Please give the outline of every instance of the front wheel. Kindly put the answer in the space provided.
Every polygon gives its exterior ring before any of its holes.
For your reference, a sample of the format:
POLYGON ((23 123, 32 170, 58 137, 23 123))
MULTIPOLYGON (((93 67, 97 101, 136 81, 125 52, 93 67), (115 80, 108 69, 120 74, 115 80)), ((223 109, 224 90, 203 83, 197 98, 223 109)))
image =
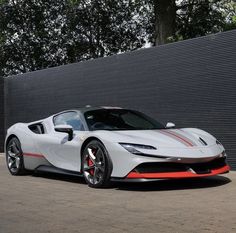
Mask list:
POLYGON ((82 171, 85 179, 87 183, 90 187, 97 188, 106 187, 109 185, 110 181, 110 177, 112 170, 112 163, 108 153, 104 145, 100 142, 96 140, 92 140, 94 141, 89 142, 87 146, 85 148, 82 155, 82 171))
POLYGON ((13 137, 9 142, 7 145, 6 150, 6 157, 7 165, 9 170, 12 175, 21 175, 26 173, 26 171, 24 167, 23 153, 21 149, 20 141, 15 137, 13 137))

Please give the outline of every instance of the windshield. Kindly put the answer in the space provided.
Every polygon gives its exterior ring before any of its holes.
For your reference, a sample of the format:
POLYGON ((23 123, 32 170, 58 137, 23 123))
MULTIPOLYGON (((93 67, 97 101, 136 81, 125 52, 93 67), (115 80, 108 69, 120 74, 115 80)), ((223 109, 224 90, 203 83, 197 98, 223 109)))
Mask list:
POLYGON ((85 112, 84 114, 89 130, 142 130, 159 129, 163 129, 165 128, 162 124, 147 116, 139 112, 131 110, 121 109, 97 109, 99 110, 94 110, 85 112))

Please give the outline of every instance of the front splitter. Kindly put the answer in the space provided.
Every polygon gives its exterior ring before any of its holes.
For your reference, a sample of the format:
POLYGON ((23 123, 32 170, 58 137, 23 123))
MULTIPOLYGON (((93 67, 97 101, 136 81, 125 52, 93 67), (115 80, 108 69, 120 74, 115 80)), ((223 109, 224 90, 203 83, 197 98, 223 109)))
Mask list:
POLYGON ((171 172, 153 173, 146 173, 130 172, 125 179, 127 180, 132 179, 176 179, 189 178, 206 177, 213 176, 229 172, 230 168, 228 165, 226 165, 222 167, 217 169, 213 169, 208 173, 201 174, 195 173, 192 171, 175 172, 171 172))

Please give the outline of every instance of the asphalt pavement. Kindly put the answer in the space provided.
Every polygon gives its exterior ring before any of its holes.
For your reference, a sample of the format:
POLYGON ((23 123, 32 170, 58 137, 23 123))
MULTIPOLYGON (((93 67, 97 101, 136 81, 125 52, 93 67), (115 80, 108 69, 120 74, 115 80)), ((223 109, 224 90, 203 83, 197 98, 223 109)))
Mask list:
POLYGON ((11 176, 6 167, 4 155, 0 155, 0 233, 49 233, 53 232, 60 233, 64 232, 69 233, 79 232, 94 233, 115 233, 119 232, 140 233, 159 232, 178 233, 182 232, 201 233, 231 233, 236 232, 236 171, 222 176, 208 178, 185 180, 160 181, 150 183, 132 184, 128 183, 124 184, 113 184, 112 188, 104 189, 95 189, 89 188, 81 178, 51 174, 16 176, 11 176))

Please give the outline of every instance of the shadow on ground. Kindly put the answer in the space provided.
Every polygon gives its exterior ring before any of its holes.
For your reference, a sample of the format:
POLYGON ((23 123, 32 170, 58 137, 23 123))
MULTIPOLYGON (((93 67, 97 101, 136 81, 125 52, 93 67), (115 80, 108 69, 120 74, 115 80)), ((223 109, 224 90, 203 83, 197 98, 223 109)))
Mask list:
MULTIPOLYGON (((117 182, 113 182, 109 189, 113 189, 125 191, 165 191, 176 190, 195 189, 199 189, 215 187, 225 185, 231 182, 229 178, 222 176, 213 176, 215 177, 201 178, 185 179, 167 180, 163 180, 153 181, 141 183, 117 182)), ((57 174, 51 173, 33 173, 33 177, 58 180, 60 181, 74 183, 87 185, 83 177, 74 176, 57 174)))
POLYGON ((120 183, 116 188, 120 190, 127 191, 165 191, 176 190, 195 189, 199 189, 215 187, 225 185, 231 182, 229 178, 221 176, 214 176, 216 177, 201 178, 189 179, 169 180, 162 180, 150 182, 142 183, 120 183))
POLYGON ((61 181, 73 183, 84 184, 86 185, 86 183, 83 177, 81 176, 68 175, 56 173, 42 172, 35 172, 31 175, 34 177, 40 178, 51 179, 61 181))

